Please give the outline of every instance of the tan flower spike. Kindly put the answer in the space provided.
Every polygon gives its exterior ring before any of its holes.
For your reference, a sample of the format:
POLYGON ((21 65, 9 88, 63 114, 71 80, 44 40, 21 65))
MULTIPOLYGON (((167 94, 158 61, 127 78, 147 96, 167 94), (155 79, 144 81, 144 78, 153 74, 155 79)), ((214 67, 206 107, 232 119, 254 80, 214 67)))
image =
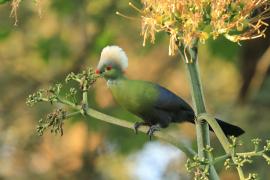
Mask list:
POLYGON ((215 39, 221 35, 223 35, 232 42, 237 42, 266 36, 264 33, 268 24, 264 20, 270 17, 270 0, 142 0, 143 7, 140 11, 142 19, 142 34, 144 38, 143 44, 144 46, 146 41, 149 37, 152 43, 155 41, 155 33, 157 32, 164 31, 170 34, 169 55, 174 55, 179 44, 184 45, 184 47, 191 47, 194 40, 198 40, 203 43, 209 38, 211 37, 215 39))

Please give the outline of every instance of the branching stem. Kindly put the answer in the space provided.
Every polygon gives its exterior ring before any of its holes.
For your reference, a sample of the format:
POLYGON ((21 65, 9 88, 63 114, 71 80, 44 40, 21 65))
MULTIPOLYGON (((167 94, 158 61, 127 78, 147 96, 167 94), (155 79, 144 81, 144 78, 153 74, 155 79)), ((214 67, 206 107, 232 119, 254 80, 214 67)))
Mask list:
POLYGON ((71 113, 70 113, 65 116, 65 119, 67 119, 75 116, 81 114, 81 112, 80 111, 76 111, 71 113))
POLYGON ((198 118, 199 122, 200 121, 206 120, 209 124, 211 126, 220 142, 226 153, 230 154, 231 152, 230 144, 227 138, 219 125, 215 119, 215 118, 210 115, 206 113, 201 113, 203 114, 199 114, 197 118, 198 118))
POLYGON ((213 164, 215 164, 219 162, 224 161, 232 155, 228 154, 224 154, 226 155, 222 155, 220 156, 215 158, 213 162, 213 164))
POLYGON ((57 99, 60 103, 64 104, 73 108, 76 108, 77 107, 76 104, 73 103, 67 100, 63 99, 59 97, 57 97, 57 99))
MULTIPOLYGON (((221 128, 215 119, 215 118, 208 114, 204 113, 198 116, 199 121, 206 120, 212 128, 224 149, 226 153, 231 155, 232 159, 235 163, 237 163, 236 160, 235 153, 231 147, 231 145, 229 141, 225 135, 221 128)), ((239 166, 237 166, 237 170, 240 178, 240 180, 244 180, 244 174, 242 168, 239 166)))

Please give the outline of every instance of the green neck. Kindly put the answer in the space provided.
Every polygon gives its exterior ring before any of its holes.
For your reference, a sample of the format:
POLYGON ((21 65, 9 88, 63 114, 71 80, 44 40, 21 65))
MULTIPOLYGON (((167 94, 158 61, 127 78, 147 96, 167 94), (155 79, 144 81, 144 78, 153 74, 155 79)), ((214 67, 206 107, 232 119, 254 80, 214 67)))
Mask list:
POLYGON ((106 81, 116 81, 124 79, 128 79, 123 75, 122 76, 114 77, 115 78, 104 77, 106 81))
POLYGON ((108 82, 108 80, 113 81, 115 80, 126 79, 126 78, 121 70, 113 69, 104 73, 104 77, 108 82))

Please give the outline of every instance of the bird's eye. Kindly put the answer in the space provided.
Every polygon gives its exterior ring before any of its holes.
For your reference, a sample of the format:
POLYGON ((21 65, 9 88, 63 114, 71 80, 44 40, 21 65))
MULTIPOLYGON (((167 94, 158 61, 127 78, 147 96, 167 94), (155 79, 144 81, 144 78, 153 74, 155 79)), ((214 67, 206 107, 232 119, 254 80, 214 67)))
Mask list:
POLYGON ((108 71, 112 69, 112 66, 108 66, 107 65, 106 70, 108 70, 108 71))

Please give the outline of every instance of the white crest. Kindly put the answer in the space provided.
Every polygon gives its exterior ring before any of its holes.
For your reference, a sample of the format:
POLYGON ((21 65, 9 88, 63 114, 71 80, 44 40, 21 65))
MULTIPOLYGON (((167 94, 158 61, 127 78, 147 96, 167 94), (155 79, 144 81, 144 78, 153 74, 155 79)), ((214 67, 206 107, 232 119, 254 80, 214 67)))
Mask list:
POLYGON ((123 49, 117 46, 113 45, 114 46, 108 46, 104 48, 103 49, 101 53, 100 60, 98 65, 98 69, 102 68, 103 65, 107 63, 114 63, 120 66, 122 70, 125 70, 128 66, 128 58, 126 54, 123 50, 123 49))

